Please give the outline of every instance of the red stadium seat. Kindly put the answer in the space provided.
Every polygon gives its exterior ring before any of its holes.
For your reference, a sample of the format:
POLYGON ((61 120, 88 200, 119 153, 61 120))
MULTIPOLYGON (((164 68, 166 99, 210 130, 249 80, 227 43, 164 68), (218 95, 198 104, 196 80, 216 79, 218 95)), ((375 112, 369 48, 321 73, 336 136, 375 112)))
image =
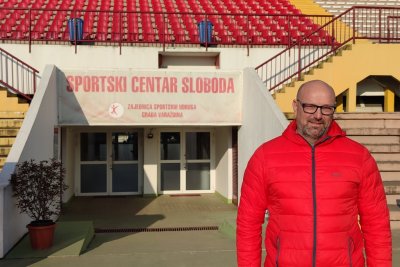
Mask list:
POLYGON ((290 39, 291 43, 298 42, 299 42, 299 41, 301 37, 301 33, 296 29, 291 30, 289 31, 290 37, 290 39))
POLYGON ((289 43, 289 39, 288 32, 284 30, 278 30, 276 33, 277 42, 281 44, 287 44, 289 43))
POLYGON ((84 20, 83 29, 83 39, 93 39, 94 33, 94 24, 93 20, 89 20, 91 19, 87 20, 84 20))
POLYGON ((53 23, 46 32, 46 39, 54 40, 60 38, 58 37, 59 33, 59 25, 58 25, 55 23, 53 23))
POLYGON ((4 19, 5 17, 6 19, 7 11, 8 10, 1 9, 0 12, 0 21, 4 19))
MULTIPOLYGON (((145 21, 142 20, 142 41, 147 42, 155 42, 156 38, 155 39, 155 34, 151 21, 149 17, 144 17, 148 19, 143 20, 145 21)), ((143 17, 141 18, 143 19, 143 17)))
POLYGON ((97 31, 95 36, 96 36, 95 38, 101 41, 106 41, 108 38, 108 26, 105 21, 106 20, 101 20, 103 21, 99 21, 97 27, 97 31))
MULTIPOLYGON (((98 0, 89 0, 88 3, 87 10, 96 10, 98 6, 98 0)), ((64 1, 63 2, 64 4, 64 1)))
POLYGON ((257 44, 255 45, 260 44, 264 44, 265 42, 262 36, 256 35, 258 36, 253 36, 252 39, 252 44, 257 44))
POLYGON ((225 44, 229 44, 232 43, 232 36, 228 31, 224 29, 219 32, 218 37, 219 38, 221 43, 225 44))
POLYGON ((9 38, 12 32, 12 26, 6 23, 2 25, 0 29, 0 38, 3 39, 9 38))
POLYGON ((124 29, 123 29, 121 24, 120 13, 114 13, 112 24, 112 29, 111 40, 116 41, 121 41, 123 38, 123 33, 124 29))
POLYGON ((45 29, 45 25, 39 22, 33 27, 31 34, 32 39, 37 40, 42 39, 45 29))
MULTIPOLYGON (((306 17, 284 16, 288 14, 300 14, 301 12, 287 0, 162 0, 149 0, 143 1, 131 0, 8 0, 1 0, 4 6, 24 8, 31 7, 30 18, 26 11, 18 10, 11 12, 0 11, 0 23, 10 25, 15 34, 11 33, 11 37, 24 38, 26 31, 20 25, 22 21, 32 21, 32 36, 40 39, 44 37, 50 40, 64 39, 69 37, 67 23, 69 17, 81 17, 84 21, 84 39, 98 38, 102 41, 110 40, 117 42, 123 40, 153 42, 157 41, 168 42, 199 42, 197 23, 205 19, 207 13, 247 13, 241 16, 234 16, 208 15, 207 17, 214 25, 214 34, 218 41, 229 43, 233 40, 240 43, 271 43, 277 41, 281 43, 290 42, 321 26, 306 17), (199 14, 181 14, 187 12, 195 12, 199 14), (43 7, 54 10, 42 11, 43 7), (160 13, 167 11, 171 13, 166 15, 160 13), (271 16, 271 14, 278 14, 283 16, 271 16), (121 17, 119 12, 126 12, 121 17), (56 25, 60 25, 58 29, 56 25)), ((310 42, 316 43, 319 39, 321 44, 333 43, 329 33, 321 33, 310 42)), ((1 34, 6 36, 10 37, 10 34, 1 34)))
POLYGON ((127 25, 128 29, 127 38, 128 41, 138 41, 139 39, 139 33, 138 18, 137 13, 128 13, 127 20, 127 25))

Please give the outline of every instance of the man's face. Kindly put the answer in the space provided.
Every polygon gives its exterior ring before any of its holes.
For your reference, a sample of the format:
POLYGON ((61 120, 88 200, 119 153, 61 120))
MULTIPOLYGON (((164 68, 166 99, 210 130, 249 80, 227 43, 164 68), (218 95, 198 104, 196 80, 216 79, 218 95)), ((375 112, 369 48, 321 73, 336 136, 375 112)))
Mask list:
POLYGON ((293 107, 296 118, 297 126, 297 132, 301 135, 311 144, 313 144, 326 133, 333 119, 333 114, 335 102, 335 100, 333 96, 325 91, 311 88, 310 90, 305 89, 302 94, 298 96, 298 99, 293 101, 293 107))

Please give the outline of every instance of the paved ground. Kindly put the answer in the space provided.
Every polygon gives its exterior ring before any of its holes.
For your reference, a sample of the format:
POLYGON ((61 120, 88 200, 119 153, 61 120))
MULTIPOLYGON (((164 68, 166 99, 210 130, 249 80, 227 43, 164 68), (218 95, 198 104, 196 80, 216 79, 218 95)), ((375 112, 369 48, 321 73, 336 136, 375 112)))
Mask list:
MULTIPOLYGON (((220 232, 211 230, 212 231, 177 231, 126 233, 97 233, 86 251, 81 256, 54 257, 31 259, 0 259, 0 266, 14 267, 25 266, 48 266, 67 267, 93 266, 100 267, 111 266, 116 267, 123 266, 173 266, 206 267, 236 266, 235 243, 234 238, 220 232)), ((61 220, 86 220, 92 217, 96 228, 111 229, 121 226, 124 228, 144 226, 154 228, 186 226, 194 225, 199 226, 206 226, 219 225, 226 219, 233 223, 236 215, 236 208, 232 205, 226 204, 214 195, 204 195, 200 197, 171 197, 163 196, 156 199, 136 198, 77 198, 67 206, 61 220)), ((393 234, 393 255, 394 261, 393 266, 400 266, 400 230, 395 230, 393 234)))
POLYGON ((1 260, 0 266, 52 266, 63 267, 94 266, 98 267, 121 266, 189 266, 194 267, 199 266, 213 266, 217 267, 226 266, 236 266, 235 253, 235 245, 233 240, 215 231, 199 231, 197 232, 168 232, 125 234, 97 234, 86 252, 80 256, 76 257, 53 257, 41 259, 1 260))

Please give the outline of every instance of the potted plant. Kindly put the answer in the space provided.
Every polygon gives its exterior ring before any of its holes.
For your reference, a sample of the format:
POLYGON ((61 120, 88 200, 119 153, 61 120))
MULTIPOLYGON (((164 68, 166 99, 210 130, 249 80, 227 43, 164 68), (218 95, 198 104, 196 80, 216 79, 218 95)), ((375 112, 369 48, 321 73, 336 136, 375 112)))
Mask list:
POLYGON ((61 162, 54 159, 44 160, 38 162, 34 160, 23 161, 17 165, 15 171, 11 176, 10 183, 13 190, 13 195, 16 199, 16 204, 21 213, 27 213, 32 220, 27 226, 29 233, 31 244, 33 249, 45 249, 51 247, 53 243, 55 224, 54 219, 58 217, 61 211, 61 202, 62 194, 67 188, 64 179, 65 170, 62 166, 61 162))

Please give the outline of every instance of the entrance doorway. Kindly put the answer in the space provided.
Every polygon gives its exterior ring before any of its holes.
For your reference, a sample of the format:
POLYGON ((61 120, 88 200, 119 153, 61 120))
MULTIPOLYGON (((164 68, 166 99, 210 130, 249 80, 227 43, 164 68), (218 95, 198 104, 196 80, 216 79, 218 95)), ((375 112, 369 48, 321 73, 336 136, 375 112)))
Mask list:
POLYGON ((211 174, 213 154, 211 147, 211 131, 162 131, 160 134, 160 148, 159 183, 159 192, 171 194, 176 193, 208 193, 214 191, 211 174))
POLYGON ((140 187, 139 156, 139 136, 137 132, 117 131, 108 131, 106 132, 84 132, 80 133, 80 159, 79 170, 78 195, 123 195, 140 194, 140 187))

